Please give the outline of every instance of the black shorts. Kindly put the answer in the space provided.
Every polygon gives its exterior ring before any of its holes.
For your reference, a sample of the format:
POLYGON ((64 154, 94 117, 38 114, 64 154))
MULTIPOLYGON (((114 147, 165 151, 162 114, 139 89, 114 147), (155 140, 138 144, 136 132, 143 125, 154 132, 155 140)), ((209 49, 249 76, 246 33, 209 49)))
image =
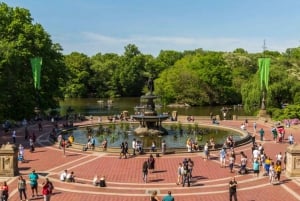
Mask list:
POLYGON ((259 170, 254 170, 254 173, 259 173, 259 170))
POLYGON ((37 189, 37 184, 30 184, 32 190, 33 189, 37 189))

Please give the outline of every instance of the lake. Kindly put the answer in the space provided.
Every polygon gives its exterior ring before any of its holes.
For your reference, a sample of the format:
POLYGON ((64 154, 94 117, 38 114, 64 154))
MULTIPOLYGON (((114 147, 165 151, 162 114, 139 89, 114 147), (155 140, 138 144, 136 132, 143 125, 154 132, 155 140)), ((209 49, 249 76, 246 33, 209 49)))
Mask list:
MULTIPOLYGON (((119 114, 126 109, 130 114, 134 114, 134 107, 141 104, 141 99, 137 97, 131 98, 133 97, 127 97, 125 98, 116 98, 112 99, 112 104, 107 103, 111 100, 106 99, 86 98, 68 98, 63 101, 60 101, 60 109, 61 115, 65 115, 67 112, 67 110, 70 106, 74 111, 75 113, 85 115, 87 116, 92 115, 96 116, 100 115, 112 115, 119 114)), ((178 115, 189 116, 187 115, 200 116, 209 116, 210 112, 213 112, 214 115, 218 115, 222 116, 222 112, 221 110, 223 106, 219 106, 209 107, 210 106, 202 107, 174 107, 163 106, 159 107, 155 107, 158 114, 166 112, 178 111, 178 115)), ((236 115, 241 116, 250 116, 253 114, 246 113, 241 107, 235 106, 225 106, 229 109, 228 116, 236 115)))

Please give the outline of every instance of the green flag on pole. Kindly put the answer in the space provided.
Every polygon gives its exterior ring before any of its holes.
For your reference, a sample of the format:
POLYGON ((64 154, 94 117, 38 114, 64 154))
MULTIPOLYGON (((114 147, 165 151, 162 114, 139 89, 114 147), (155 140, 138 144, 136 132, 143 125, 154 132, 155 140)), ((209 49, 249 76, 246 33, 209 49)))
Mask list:
POLYGON ((34 84, 35 89, 40 89, 40 80, 41 74, 42 58, 40 57, 30 58, 32 68, 34 84))
POLYGON ((259 58, 258 61, 260 77, 260 84, 262 90, 263 88, 263 84, 266 88, 266 90, 268 90, 269 76, 270 59, 271 58, 259 58))

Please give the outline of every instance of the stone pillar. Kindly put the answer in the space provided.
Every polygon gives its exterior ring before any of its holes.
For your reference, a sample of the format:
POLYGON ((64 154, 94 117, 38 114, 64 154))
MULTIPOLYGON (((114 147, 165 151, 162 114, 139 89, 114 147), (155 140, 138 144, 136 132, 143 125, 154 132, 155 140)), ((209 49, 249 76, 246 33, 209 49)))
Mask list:
POLYGON ((300 175, 300 145, 298 144, 294 144, 287 147, 286 170, 286 175, 292 177, 299 177, 300 175))
POLYGON ((18 167, 18 159, 17 161, 18 150, 16 146, 13 144, 11 144, 7 143, 9 144, 5 144, 0 147, 0 177, 11 177, 15 176, 19 174, 18 167))

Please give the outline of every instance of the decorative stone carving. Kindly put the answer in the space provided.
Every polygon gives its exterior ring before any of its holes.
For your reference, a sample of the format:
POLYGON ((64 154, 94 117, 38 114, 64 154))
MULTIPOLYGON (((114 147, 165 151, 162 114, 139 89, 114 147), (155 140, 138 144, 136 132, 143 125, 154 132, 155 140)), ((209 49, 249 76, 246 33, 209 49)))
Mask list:
POLYGON ((286 172, 287 176, 294 177, 299 177, 300 175, 300 145, 298 144, 294 144, 287 147, 286 166, 286 172))
POLYGON ((3 177, 11 177, 15 176, 19 174, 18 169, 17 153, 18 153, 17 147, 13 144, 11 144, 7 143, 7 144, 2 145, 0 149, 0 176, 3 177))

